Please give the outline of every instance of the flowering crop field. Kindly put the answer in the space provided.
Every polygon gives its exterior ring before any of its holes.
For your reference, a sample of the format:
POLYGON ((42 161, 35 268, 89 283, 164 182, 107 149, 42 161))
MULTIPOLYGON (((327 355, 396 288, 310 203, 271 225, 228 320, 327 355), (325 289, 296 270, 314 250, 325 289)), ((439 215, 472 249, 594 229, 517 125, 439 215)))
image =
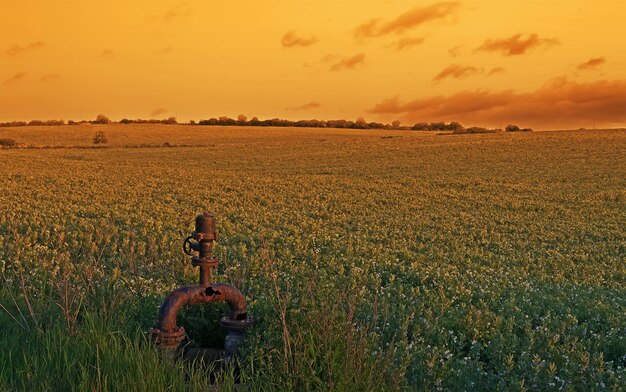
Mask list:
MULTIPOLYGON (((235 284, 243 291, 256 321, 248 336, 240 377, 249 390, 626 390, 626 131, 537 132, 520 134, 442 135, 422 132, 157 126, 152 139, 148 127, 110 125, 97 127, 109 136, 109 148, 0 149, 0 390, 207 390, 208 373, 163 362, 144 334, 155 323, 159 305, 170 290, 197 281, 197 273, 181 249, 182 240, 193 230, 194 215, 206 210, 215 214, 220 238, 215 251, 221 262, 213 280, 235 284), (167 143, 175 147, 145 147, 167 143)), ((21 143, 54 145, 89 145, 96 128, 68 127, 46 128, 1 131, 21 143)), ((216 322, 226 308, 211 304, 181 313, 179 320, 196 342, 219 345, 224 337, 216 322)), ((215 381, 223 391, 232 388, 232 373, 224 373, 215 381)))

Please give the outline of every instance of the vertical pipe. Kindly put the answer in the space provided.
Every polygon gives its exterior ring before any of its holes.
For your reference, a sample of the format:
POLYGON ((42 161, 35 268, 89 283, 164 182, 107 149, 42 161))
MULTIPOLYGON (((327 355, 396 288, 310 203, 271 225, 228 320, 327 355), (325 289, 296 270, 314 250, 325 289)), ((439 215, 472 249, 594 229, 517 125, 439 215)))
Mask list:
POLYGON ((200 286, 204 287, 208 287, 210 285, 211 281, 211 269, 212 268, 207 265, 201 265, 200 268, 200 277, 199 282, 200 286))

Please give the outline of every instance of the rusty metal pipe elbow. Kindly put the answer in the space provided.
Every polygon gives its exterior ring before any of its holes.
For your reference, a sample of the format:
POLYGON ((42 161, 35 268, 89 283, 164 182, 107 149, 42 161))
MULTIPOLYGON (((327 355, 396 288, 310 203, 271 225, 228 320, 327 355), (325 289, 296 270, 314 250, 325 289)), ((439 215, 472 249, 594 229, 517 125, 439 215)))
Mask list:
POLYGON ((213 242, 217 240, 218 236, 215 227, 215 216, 205 212, 196 217, 196 227, 194 232, 183 241, 183 251, 192 257, 192 265, 200 268, 200 274, 199 285, 182 287, 170 293, 160 307, 158 322, 155 328, 150 328, 149 333, 154 342, 160 347, 163 354, 170 359, 174 359, 179 351, 180 343, 185 340, 185 329, 176 325, 177 316, 182 308, 187 305, 205 304, 212 302, 226 302, 230 309, 230 316, 220 318, 220 325, 228 332, 224 348, 227 359, 232 359, 244 340, 244 330, 253 323, 253 319, 247 312, 245 299, 241 291, 232 285, 221 283, 210 283, 211 269, 217 266, 217 258, 212 255, 213 242), (196 251, 198 255, 194 255, 196 251))
POLYGON ((167 332, 173 331, 177 329, 176 322, 176 318, 181 309, 186 305, 201 304, 212 302, 224 302, 228 304, 230 309, 230 320, 243 320, 247 318, 247 313, 245 299, 242 293, 235 287, 231 285, 222 283, 214 283, 207 287, 201 286, 184 286, 174 291, 168 296, 160 307, 159 316, 157 327, 162 331, 167 332))

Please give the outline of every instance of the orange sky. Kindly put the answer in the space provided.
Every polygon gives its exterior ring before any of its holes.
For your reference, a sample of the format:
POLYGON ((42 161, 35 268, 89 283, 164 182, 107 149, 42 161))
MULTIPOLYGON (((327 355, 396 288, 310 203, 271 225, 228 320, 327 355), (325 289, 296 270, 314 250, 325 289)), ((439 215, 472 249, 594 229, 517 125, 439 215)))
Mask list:
POLYGON ((412 123, 456 120, 468 125, 496 127, 510 123, 539 128, 626 126, 626 0, 543 0, 513 1, 491 0, 431 1, 374 0, 162 1, 90 1, 0 0, 0 121, 40 119, 93 119, 100 112, 114 119, 176 116, 180 121, 225 115, 235 117, 240 113, 261 118, 324 119, 364 117, 369 121, 412 123))

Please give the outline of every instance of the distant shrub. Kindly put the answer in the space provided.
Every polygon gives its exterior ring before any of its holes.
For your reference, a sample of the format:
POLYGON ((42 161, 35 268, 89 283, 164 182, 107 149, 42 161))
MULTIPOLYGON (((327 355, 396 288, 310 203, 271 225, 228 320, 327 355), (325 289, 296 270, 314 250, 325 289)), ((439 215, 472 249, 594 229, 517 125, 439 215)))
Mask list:
POLYGON ((93 144, 105 144, 108 142, 108 138, 106 136, 103 131, 97 131, 93 139, 93 144))
POLYGON ((201 120, 199 121, 199 125, 218 125, 218 121, 217 118, 211 118, 207 120, 201 120))
POLYGON ((429 131, 431 130, 430 126, 426 123, 416 123, 412 128, 412 130, 425 131, 429 131))
POLYGON ((430 124, 430 130, 437 131, 442 131, 446 129, 446 126, 444 122, 435 122, 430 124))
POLYGON ((0 140, 0 146, 11 147, 12 147, 17 145, 17 142, 13 139, 7 138, 3 138, 1 139, 0 140))
POLYGON ((56 126, 65 125, 65 121, 63 120, 49 120, 44 122, 44 125, 51 126, 56 126))
POLYGON ((510 124, 506 126, 505 131, 508 132, 529 132, 534 131, 530 128, 521 128, 516 125, 510 124))
POLYGON ((230 126, 237 125, 237 121, 233 119, 226 116, 222 116, 218 118, 219 125, 223 125, 230 126))
POLYGON ((351 128, 358 129, 366 129, 368 128, 368 124, 367 123, 363 117, 358 117, 354 123, 352 124, 351 128))
POLYGON ((369 124, 368 122, 366 128, 371 129, 383 129, 385 128, 385 124, 376 122, 370 122, 369 124))
POLYGON ((465 127, 459 123, 452 121, 454 122, 450 122, 445 128, 445 130, 453 131, 455 133, 460 133, 464 131, 465 131, 465 127))
POLYGON ((0 123, 0 127, 16 127, 29 125, 26 122, 22 121, 12 121, 10 122, 0 123))
POLYGON ((96 118, 96 120, 91 122, 93 124, 110 124, 111 122, 111 120, 106 116, 102 114, 99 114, 96 118))
POLYGON ((163 147, 171 147, 170 143, 168 142, 164 142, 163 147))

